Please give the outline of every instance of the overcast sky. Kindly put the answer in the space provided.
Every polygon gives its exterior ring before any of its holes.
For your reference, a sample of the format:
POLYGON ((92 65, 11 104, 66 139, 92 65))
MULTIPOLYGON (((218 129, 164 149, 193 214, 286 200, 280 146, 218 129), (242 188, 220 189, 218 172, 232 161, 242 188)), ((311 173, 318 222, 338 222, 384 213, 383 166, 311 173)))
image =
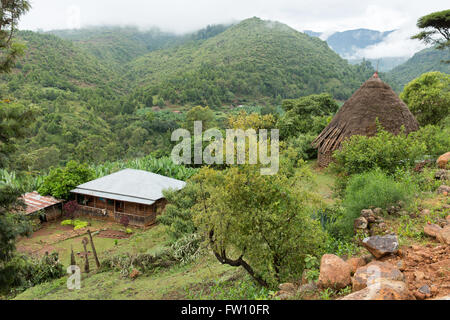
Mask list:
POLYGON ((32 10, 22 18, 20 29, 41 30, 76 28, 95 25, 134 25, 144 28, 157 26, 164 30, 180 33, 197 30, 209 24, 236 22, 253 16, 283 22, 300 31, 308 29, 327 33, 359 28, 368 28, 382 31, 400 29, 397 33, 392 35, 386 44, 372 48, 366 54, 377 56, 386 54, 386 50, 391 50, 394 56, 410 55, 421 47, 418 43, 406 40, 416 31, 415 24, 419 17, 435 11, 449 9, 448 0, 409 1, 387 0, 367 1, 359 0, 166 0, 31 0, 32 10))

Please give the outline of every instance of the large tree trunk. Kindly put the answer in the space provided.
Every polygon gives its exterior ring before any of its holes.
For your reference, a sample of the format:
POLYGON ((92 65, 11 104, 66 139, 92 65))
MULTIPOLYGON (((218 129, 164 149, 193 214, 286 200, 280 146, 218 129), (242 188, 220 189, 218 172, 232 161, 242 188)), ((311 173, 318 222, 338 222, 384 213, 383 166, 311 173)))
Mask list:
POLYGON ((238 259, 234 260, 228 258, 224 249, 219 254, 215 245, 214 234, 214 230, 211 230, 209 236, 211 247, 215 255, 219 262, 223 264, 227 264, 234 267, 242 267, 248 272, 250 276, 262 286, 268 288, 269 286, 267 282, 259 275, 253 270, 253 269, 243 258, 244 255, 241 255, 238 259))

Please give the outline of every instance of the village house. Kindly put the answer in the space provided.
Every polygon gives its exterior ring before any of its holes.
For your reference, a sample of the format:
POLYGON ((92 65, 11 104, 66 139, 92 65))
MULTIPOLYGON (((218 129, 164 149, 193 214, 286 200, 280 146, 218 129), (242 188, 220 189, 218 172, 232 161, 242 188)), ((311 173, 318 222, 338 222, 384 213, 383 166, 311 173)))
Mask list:
POLYGON ((25 214, 30 217, 38 219, 42 222, 44 222, 56 220, 62 216, 62 205, 63 201, 50 196, 42 196, 37 192, 31 192, 24 194, 21 198, 26 207, 25 214))
POLYGON ((142 227, 150 226, 156 222, 156 218, 164 209, 166 205, 166 200, 164 199, 163 190, 171 189, 174 190, 180 190, 185 187, 185 182, 149 172, 145 171, 129 169, 126 169, 121 171, 98 179, 81 185, 71 191, 72 195, 72 199, 77 201, 78 205, 76 214, 117 222, 121 221, 123 217, 127 217, 130 225, 142 227))

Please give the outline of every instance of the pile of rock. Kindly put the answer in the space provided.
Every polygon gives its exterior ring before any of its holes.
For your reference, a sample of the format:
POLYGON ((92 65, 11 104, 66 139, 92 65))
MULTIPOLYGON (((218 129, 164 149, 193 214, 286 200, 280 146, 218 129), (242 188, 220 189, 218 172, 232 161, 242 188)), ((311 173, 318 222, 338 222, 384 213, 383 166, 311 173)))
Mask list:
POLYGON ((345 261, 338 257, 333 255, 323 255, 320 268, 320 275, 318 285, 321 289, 331 288, 335 290, 342 289, 351 286, 353 293, 341 299, 344 300, 415 300, 414 296, 409 290, 405 282, 405 278, 401 271, 396 267, 386 262, 375 261, 368 263, 366 258, 355 258, 345 261))
POLYGON ((382 208, 376 208, 374 209, 365 209, 361 211, 361 216, 354 221, 354 228, 356 233, 361 232, 372 235, 381 234, 385 234, 387 231, 387 226, 384 222, 383 218, 380 217, 380 214, 382 214, 382 208))
POLYGON ((424 233, 429 236, 436 239, 443 244, 445 244, 450 245, 450 214, 446 219, 441 221, 440 225, 436 224, 433 224, 429 223, 424 226, 424 233))

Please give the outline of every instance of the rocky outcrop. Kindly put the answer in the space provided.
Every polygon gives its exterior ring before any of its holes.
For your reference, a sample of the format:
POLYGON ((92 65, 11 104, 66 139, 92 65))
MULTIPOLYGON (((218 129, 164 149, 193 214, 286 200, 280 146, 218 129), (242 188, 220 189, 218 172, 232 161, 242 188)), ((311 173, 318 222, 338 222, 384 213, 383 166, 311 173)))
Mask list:
POLYGON ((383 257, 391 254, 395 254, 398 252, 399 244, 398 239, 396 235, 388 235, 384 236, 375 236, 364 239, 362 243, 365 248, 377 259, 379 259, 383 257))
POLYGON ((321 259, 320 272, 318 283, 318 286, 323 289, 328 288, 336 289, 336 290, 345 288, 351 284, 351 267, 343 260, 337 256, 329 254, 325 254, 321 259))
POLYGON ((353 293, 341 299, 342 300, 415 300, 415 298, 408 289, 406 283, 401 281, 397 281, 382 278, 375 280, 375 282, 369 286, 359 291, 353 293))
POLYGON ((397 281, 404 281, 404 277, 401 271, 390 263, 375 261, 367 265, 358 269, 354 275, 352 279, 352 288, 354 292, 359 291, 367 287, 371 283, 378 279, 385 279, 397 281))
POLYGON ((439 157, 436 163, 437 163, 437 166, 441 169, 446 169, 449 164, 450 160, 450 152, 447 152, 447 153, 439 157))

